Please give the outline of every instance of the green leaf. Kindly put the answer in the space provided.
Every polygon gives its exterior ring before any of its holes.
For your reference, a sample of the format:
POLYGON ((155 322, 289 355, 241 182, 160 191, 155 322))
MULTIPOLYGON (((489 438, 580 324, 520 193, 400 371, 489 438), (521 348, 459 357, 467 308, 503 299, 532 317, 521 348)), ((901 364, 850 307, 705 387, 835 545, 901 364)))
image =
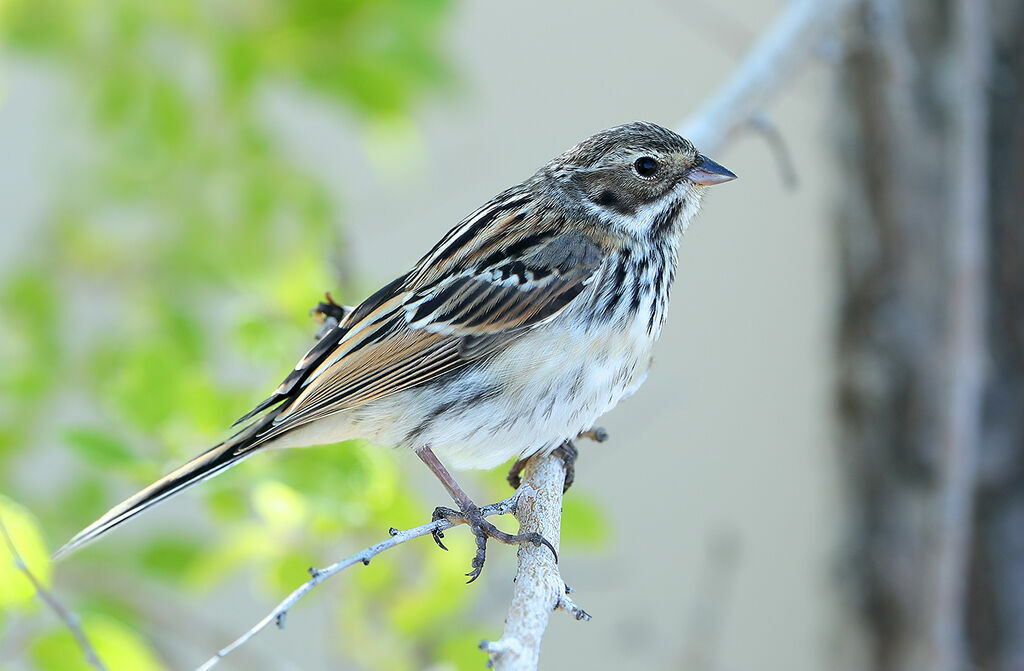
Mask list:
POLYGON ((64 441, 89 463, 101 467, 108 467, 121 468, 134 466, 140 461, 132 451, 116 436, 107 430, 83 427, 66 429, 63 433, 64 441))
MULTIPOLYGON (((0 496, 0 515, 16 549, 22 560, 39 582, 45 587, 49 587, 52 579, 52 565, 37 520, 27 509, 6 497, 0 496)), ((36 595, 35 588, 15 563, 5 539, 0 539, 0 609, 24 605, 34 599, 36 595)))
POLYGON ((318 566, 317 560, 310 553, 304 552, 292 552, 284 555, 272 561, 268 571, 264 577, 266 591, 272 595, 287 594, 309 578, 308 568, 318 566))
POLYGON ((459 671, 478 671, 484 667, 487 661, 487 654, 479 649, 479 643, 483 640, 496 638, 497 631, 488 632, 482 629, 474 628, 463 629, 454 635, 446 636, 436 648, 435 653, 436 668, 443 668, 447 667, 459 671))
MULTIPOLYGON (((143 639, 122 623, 109 617, 95 615, 82 618, 82 628, 95 650, 97 655, 111 671, 161 671, 167 668, 159 661, 155 653, 143 639)), ((66 628, 61 628, 36 638, 32 646, 32 656, 37 666, 45 671, 93 671, 93 667, 88 663, 73 636, 66 628)))
POLYGON ((180 537, 163 537, 149 543, 141 551, 141 561, 143 570, 150 575, 164 579, 176 581, 180 579, 190 570, 203 548, 192 539, 180 537))
POLYGON ((572 492, 563 500, 563 509, 561 539, 563 544, 573 546, 593 548, 602 546, 607 540, 609 534, 607 525, 598 505, 595 501, 587 498, 583 494, 572 492))
POLYGON ((211 486, 206 494, 206 503, 211 514, 219 520, 227 522, 235 522, 245 518, 248 512, 248 493, 233 487, 221 485, 217 486, 211 486))

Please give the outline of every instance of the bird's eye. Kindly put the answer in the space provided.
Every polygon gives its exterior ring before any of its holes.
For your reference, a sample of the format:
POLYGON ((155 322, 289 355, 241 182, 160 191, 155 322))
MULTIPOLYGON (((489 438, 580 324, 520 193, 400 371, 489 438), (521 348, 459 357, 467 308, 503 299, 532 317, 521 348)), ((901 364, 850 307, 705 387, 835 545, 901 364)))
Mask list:
POLYGON ((648 156, 644 156, 637 159, 633 165, 634 169, 639 176, 647 178, 653 177, 657 172, 659 168, 659 164, 657 160, 648 156))

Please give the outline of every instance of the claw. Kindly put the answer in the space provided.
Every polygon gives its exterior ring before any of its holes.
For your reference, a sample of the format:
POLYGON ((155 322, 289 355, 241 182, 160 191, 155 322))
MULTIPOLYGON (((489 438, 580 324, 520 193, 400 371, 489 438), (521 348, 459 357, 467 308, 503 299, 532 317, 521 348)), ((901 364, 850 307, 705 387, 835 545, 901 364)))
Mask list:
MULTIPOLYGON (((545 545, 551 552, 557 564, 558 557, 553 545, 540 534, 535 532, 517 535, 508 534, 498 529, 486 519, 478 507, 474 506, 464 511, 457 511, 439 506, 432 515, 432 521, 444 519, 454 524, 467 524, 474 535, 477 548, 471 564, 471 570, 465 574, 469 579, 466 584, 474 582, 481 575, 486 559, 487 539, 492 538, 505 544, 518 545, 529 542, 537 546, 545 545)), ((437 530, 432 533, 434 540, 442 549, 447 550, 440 540, 443 536, 442 530, 437 530)))
MULTIPOLYGON (((443 507, 437 507, 432 514, 432 523, 443 519, 455 523, 465 521, 459 513, 451 509, 443 507)), ((443 530, 435 529, 431 534, 434 541, 443 551, 448 551, 448 549, 441 540, 444 536, 443 530)))

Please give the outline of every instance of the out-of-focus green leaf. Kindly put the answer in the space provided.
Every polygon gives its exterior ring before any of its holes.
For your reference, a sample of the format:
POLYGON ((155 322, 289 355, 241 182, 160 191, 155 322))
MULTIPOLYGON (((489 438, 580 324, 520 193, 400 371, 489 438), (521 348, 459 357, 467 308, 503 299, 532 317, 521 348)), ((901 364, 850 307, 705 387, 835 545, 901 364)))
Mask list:
POLYGON ((54 502, 56 510, 60 511, 63 520, 68 527, 68 533, 76 531, 95 519, 109 508, 109 501, 102 483, 96 478, 82 472, 75 482, 60 492, 54 502))
POLYGON ((248 494, 236 488, 220 486, 222 487, 211 487, 206 495, 208 509, 218 520, 229 522, 235 522, 244 518, 248 511, 248 494))
POLYGON ((269 569, 265 576, 265 587, 269 594, 287 594, 304 582, 309 579, 308 569, 317 565, 316 559, 310 553, 300 552, 291 552, 283 555, 272 561, 269 569))
POLYGON ((445 534, 445 543, 450 552, 432 552, 426 555, 426 563, 419 566, 419 573, 416 584, 406 586, 388 607, 391 624, 399 631, 412 634, 453 615, 467 603, 470 593, 465 589, 467 558, 472 557, 475 550, 474 540, 465 528, 454 528, 445 534))
MULTIPOLYGON (((0 515, 16 549, 24 564, 44 587, 49 587, 52 579, 52 567, 38 523, 32 514, 22 506, 6 497, 0 496, 0 515)), ((5 541, 0 538, 0 609, 24 605, 34 599, 36 595, 35 588, 16 564, 5 541)))
MULTIPOLYGON (((118 621, 105 616, 87 616, 82 619, 83 630, 95 649, 97 655, 111 671, 160 671, 166 668, 156 655, 138 635, 118 621)), ((60 628, 35 639, 32 646, 32 657, 38 667, 45 671, 92 671, 93 667, 87 662, 72 635, 66 628, 60 628)))
POLYGON ((273 555, 276 549, 269 540, 264 530, 248 524, 239 524, 213 548, 208 548, 193 561, 182 581, 185 586, 198 591, 207 591, 226 580, 242 566, 250 562, 263 561, 269 556, 273 555))
POLYGON ((295 490, 279 482, 267 481, 259 483, 254 489, 252 496, 254 508, 272 530, 278 532, 286 532, 300 526, 307 517, 307 506, 303 497, 295 490))
POLYGON ((56 336, 61 315, 57 312, 57 299, 54 279, 44 272, 31 269, 25 269, 12 276, 0 294, 0 305, 4 318, 0 323, 0 342, 4 345, 0 361, 0 388, 10 397, 24 402, 41 396, 49 391, 57 380, 64 349, 56 336))
POLYGON ((62 435, 66 443, 91 464, 102 467, 130 467, 137 463, 138 459, 128 447, 116 436, 112 434, 109 430, 84 427, 66 429, 62 435))
POLYGON ((151 542, 144 547, 141 553, 142 568, 147 574, 169 580, 176 580, 185 575, 201 552, 201 548, 191 539, 180 537, 161 537, 151 542))
POLYGON ((608 535, 608 528, 603 515, 595 502, 576 492, 572 492, 563 500, 563 509, 561 535, 562 543, 569 546, 584 547, 599 547, 607 541, 608 535))
POLYGON ((453 671, 477 671, 483 667, 487 660, 487 656, 479 647, 479 643, 483 640, 496 638, 496 631, 489 632, 482 629, 471 628, 462 630, 456 635, 445 637, 435 651, 435 665, 431 667, 438 670, 449 669, 453 671))

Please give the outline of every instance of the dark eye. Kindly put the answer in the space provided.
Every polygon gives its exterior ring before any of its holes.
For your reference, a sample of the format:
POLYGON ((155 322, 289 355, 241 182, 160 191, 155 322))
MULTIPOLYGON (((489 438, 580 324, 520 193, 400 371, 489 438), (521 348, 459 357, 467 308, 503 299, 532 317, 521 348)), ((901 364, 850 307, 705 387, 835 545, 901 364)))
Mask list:
POLYGON ((645 156, 637 159, 634 163, 634 168, 638 175, 646 178, 653 177, 657 172, 659 168, 659 164, 657 160, 649 156, 645 156))

